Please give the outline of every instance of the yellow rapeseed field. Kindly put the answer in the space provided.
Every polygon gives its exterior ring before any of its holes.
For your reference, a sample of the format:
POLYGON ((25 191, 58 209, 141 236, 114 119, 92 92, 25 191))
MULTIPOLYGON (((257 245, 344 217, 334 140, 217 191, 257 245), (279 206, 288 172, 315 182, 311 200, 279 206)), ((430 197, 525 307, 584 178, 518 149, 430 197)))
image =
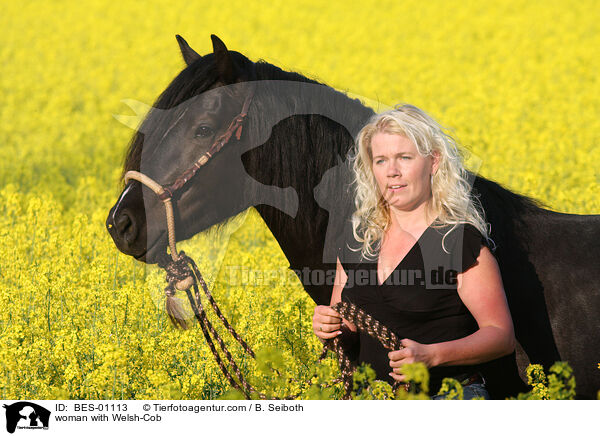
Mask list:
MULTIPOLYGON (((594 0, 566 1, 370 1, 356 6, 340 1, 253 2, 234 0, 224 3, 208 1, 56 1, 48 2, 2 2, 0 12, 0 398, 62 399, 214 399, 229 389, 198 329, 175 332, 164 312, 161 297, 165 276, 154 266, 149 268, 118 252, 103 224, 120 191, 118 180, 126 147, 133 131, 116 120, 112 114, 132 115, 122 99, 134 99, 150 104, 184 66, 174 35, 179 33, 201 54, 211 51, 210 33, 218 35, 228 47, 256 60, 264 60, 385 105, 407 102, 425 109, 454 131, 456 138, 480 160, 479 172, 517 192, 538 198, 555 211, 584 214, 600 214, 599 163, 600 115, 600 3, 594 0)), ((321 346, 310 328, 314 305, 289 267, 278 245, 254 209, 242 214, 223 235, 205 233, 179 245, 196 259, 225 315, 253 348, 274 361, 281 360, 284 374, 301 380, 310 374, 321 346), (269 271, 264 275, 247 275, 247 271, 269 271)), ((272 394, 285 395, 284 387, 276 384, 232 343, 231 348, 251 382, 272 394)), ((338 374, 334 360, 326 360, 324 378, 338 374)))

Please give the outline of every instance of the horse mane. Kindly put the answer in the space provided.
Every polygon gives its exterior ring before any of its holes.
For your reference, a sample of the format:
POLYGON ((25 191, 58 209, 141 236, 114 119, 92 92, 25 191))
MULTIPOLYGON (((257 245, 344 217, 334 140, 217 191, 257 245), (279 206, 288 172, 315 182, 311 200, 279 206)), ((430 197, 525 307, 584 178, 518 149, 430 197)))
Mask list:
MULTIPOLYGON (((259 137, 258 132, 272 131, 268 141, 262 146, 248 152, 242 158, 249 172, 253 169, 270 168, 268 178, 257 180, 266 185, 275 185, 283 188, 290 187, 294 188, 302 206, 296 218, 295 224, 309 231, 306 242, 310 243, 311 236, 321 237, 324 230, 323 223, 318 220, 320 206, 314 200, 314 189, 319 183, 326 171, 345 161, 354 144, 354 139, 360 129, 374 113, 372 109, 365 106, 357 99, 352 99, 344 93, 317 81, 294 72, 287 72, 260 59, 254 67, 257 80, 273 81, 272 89, 254 100, 247 122, 251 137, 259 137), (272 113, 282 106, 293 109, 297 107, 312 108, 308 113, 293 115, 271 126, 267 117, 262 117, 257 114, 272 113), (286 81, 292 81, 317 85, 310 88, 310 95, 292 92, 289 85, 285 85, 286 81), (324 112, 343 115, 344 125, 320 114, 324 112), (328 106, 324 111, 324 105, 328 106)), ((279 210, 272 208, 261 208, 261 215, 274 227, 285 228, 287 220, 279 210)), ((349 199, 347 206, 354 203, 349 199)))

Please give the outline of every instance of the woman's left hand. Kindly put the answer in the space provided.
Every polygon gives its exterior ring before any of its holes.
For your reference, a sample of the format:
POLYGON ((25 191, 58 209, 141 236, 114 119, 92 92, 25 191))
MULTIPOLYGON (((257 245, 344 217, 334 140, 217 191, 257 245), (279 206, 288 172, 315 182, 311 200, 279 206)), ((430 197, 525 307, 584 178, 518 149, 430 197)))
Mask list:
POLYGON ((409 339, 402 339, 401 344, 405 347, 402 349, 389 352, 388 356, 390 360, 390 365, 393 372, 389 373, 396 381, 404 381, 406 376, 401 373, 401 366, 408 363, 422 362, 429 368, 433 366, 433 359, 432 348, 427 344, 422 344, 409 339))

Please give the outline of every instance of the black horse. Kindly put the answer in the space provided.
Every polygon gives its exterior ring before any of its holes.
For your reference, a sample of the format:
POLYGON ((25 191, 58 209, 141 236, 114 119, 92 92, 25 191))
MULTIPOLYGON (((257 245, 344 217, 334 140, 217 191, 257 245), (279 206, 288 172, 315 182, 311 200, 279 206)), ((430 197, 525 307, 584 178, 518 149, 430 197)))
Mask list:
MULTIPOLYGON (((160 96, 132 139, 125 161, 123 174, 130 169, 140 171, 163 185, 172 182, 205 152, 239 112, 250 82, 257 84, 240 140, 231 139, 174 197, 177 240, 185 240, 210 227, 223 225, 232 217, 250 207, 255 207, 279 243, 290 264, 301 280, 305 289, 317 304, 329 304, 332 285, 307 279, 306 271, 326 271, 334 268, 335 254, 330 247, 351 214, 354 202, 348 188, 350 177, 347 156, 356 134, 374 112, 359 101, 297 73, 284 71, 262 60, 253 62, 240 53, 228 50, 220 39, 212 34, 213 52, 201 57, 181 37, 177 37, 186 66, 160 96)), ((594 398, 600 386, 600 352, 600 286, 596 281, 600 264, 600 215, 580 215, 559 213, 544 209, 538 201, 512 192, 492 181, 474 175, 473 191, 479 196, 497 248, 494 253, 498 261, 519 344, 515 353, 499 360, 488 372, 491 397, 500 398, 528 390, 522 379, 528 362, 541 363, 547 371, 554 361, 565 360, 573 367, 577 383, 577 398, 594 398)), ((107 228, 119 250, 147 263, 155 263, 166 249, 167 239, 162 205, 155 195, 136 181, 127 184, 107 219, 107 228)))

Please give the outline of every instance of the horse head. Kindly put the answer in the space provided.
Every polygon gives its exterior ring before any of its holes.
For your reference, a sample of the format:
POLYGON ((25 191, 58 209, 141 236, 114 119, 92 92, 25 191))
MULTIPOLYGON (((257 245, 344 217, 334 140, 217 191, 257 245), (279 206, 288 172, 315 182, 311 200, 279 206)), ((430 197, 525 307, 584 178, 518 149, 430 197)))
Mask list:
MULTIPOLYGON (((159 97, 138 129, 131 142, 124 165, 123 176, 130 170, 140 172, 164 187, 179 179, 202 156, 214 153, 198 173, 172 195, 177 240, 184 240, 216 224, 224 224, 228 219, 260 201, 273 204, 293 216, 297 205, 293 192, 286 190, 282 194, 278 188, 264 185, 248 175, 241 158, 244 152, 258 144, 250 141, 249 128, 243 124, 234 132, 226 132, 239 114, 245 101, 251 102, 249 94, 254 76, 254 63, 240 53, 228 50, 219 38, 212 34, 213 53, 202 56, 195 52, 184 39, 177 35, 186 68, 177 76, 159 97), (215 154, 213 145, 225 136, 230 136, 223 141, 223 149, 215 154)), ((117 247, 123 252, 147 263, 154 263, 165 253, 167 234, 162 203, 155 193, 138 182, 131 180, 125 186, 115 205, 111 209, 105 224, 117 247)))
MULTIPOLYGON (((307 254, 307 246, 298 246, 299 235, 312 240, 321 258, 327 216, 322 216, 323 201, 316 201, 314 189, 326 172, 340 162, 340 156, 346 155, 359 128, 373 111, 342 93, 296 73, 288 73, 263 61, 255 63, 240 53, 228 50, 219 38, 212 34, 213 52, 201 57, 178 34, 177 38, 186 66, 159 97, 133 136, 125 161, 123 176, 130 170, 139 172, 165 187, 178 180, 203 155, 211 156, 172 196, 177 240, 184 240, 216 224, 223 225, 230 218, 252 206, 263 205, 259 211, 278 240, 290 262, 300 258, 317 258, 307 254), (211 152, 217 140, 225 135, 248 99, 250 103, 239 137, 230 133, 220 152, 211 152), (293 222, 282 217, 281 212, 299 221, 293 222), (295 240, 286 245, 286 238, 295 240)), ((147 263, 155 263, 164 255, 168 237, 162 202, 155 193, 138 182, 129 180, 109 214, 105 224, 117 247, 123 252, 147 263)), ((329 201, 330 208, 337 202, 329 201)))

